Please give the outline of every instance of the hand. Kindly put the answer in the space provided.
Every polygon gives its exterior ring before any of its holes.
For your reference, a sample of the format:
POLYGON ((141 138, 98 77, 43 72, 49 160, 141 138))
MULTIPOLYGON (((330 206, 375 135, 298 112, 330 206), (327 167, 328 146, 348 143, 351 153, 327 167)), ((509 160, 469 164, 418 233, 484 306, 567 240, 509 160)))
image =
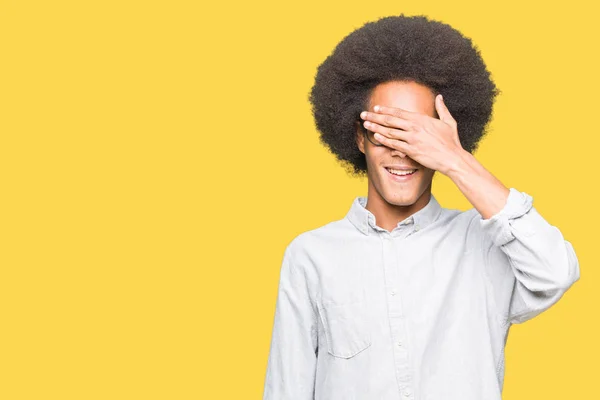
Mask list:
POLYGON ((446 175, 461 158, 461 153, 465 152, 460 143, 456 122, 443 102, 442 95, 437 95, 435 102, 435 107, 440 119, 434 118, 428 115, 397 108, 381 106, 374 106, 375 112, 361 112, 361 118, 365 119, 364 126, 369 130, 375 133, 375 139, 385 146, 401 151, 420 164, 428 168, 436 170, 446 175))

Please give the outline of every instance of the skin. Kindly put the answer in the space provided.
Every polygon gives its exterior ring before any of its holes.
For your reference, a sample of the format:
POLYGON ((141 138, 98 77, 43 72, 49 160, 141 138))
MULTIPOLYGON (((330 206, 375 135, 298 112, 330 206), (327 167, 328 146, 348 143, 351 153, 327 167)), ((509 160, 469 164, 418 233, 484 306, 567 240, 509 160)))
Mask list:
POLYGON ((480 163, 473 155, 462 148, 459 138, 457 124, 445 104, 441 95, 436 95, 427 87, 412 81, 389 81, 377 85, 373 90, 368 102, 369 109, 361 113, 364 127, 375 133, 375 139, 384 146, 376 146, 366 139, 358 122, 356 128, 356 144, 367 160, 368 191, 366 208, 374 214, 378 226, 391 232, 399 223, 426 206, 430 199, 433 176, 437 170, 449 177, 484 219, 489 219, 503 209, 510 193, 508 188, 480 163), (416 173, 406 182, 393 181, 384 165, 400 165, 418 169, 416 173))
MULTIPOLYGON (((366 139, 360 126, 357 126, 356 140, 360 151, 365 154, 367 163, 368 189, 366 209, 373 213, 378 226, 389 231, 393 230, 399 223, 427 205, 430 199, 433 177, 436 171, 420 164, 399 150, 385 146, 376 146, 366 139), (406 182, 397 182, 391 179, 383 165, 400 165, 417 168, 416 174, 406 182)), ((373 111, 373 106, 380 104, 423 113, 437 119, 437 115, 434 105, 435 98, 434 94, 428 87, 412 82, 392 81, 380 84, 374 88, 369 101, 369 111, 373 111)))

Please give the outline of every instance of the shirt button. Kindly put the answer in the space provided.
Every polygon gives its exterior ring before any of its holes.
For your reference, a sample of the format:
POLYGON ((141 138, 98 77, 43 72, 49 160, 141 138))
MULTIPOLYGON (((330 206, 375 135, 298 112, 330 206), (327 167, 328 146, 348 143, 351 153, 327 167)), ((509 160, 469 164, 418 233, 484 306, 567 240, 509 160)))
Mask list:
POLYGON ((402 341, 398 341, 397 344, 399 347, 402 347, 403 344, 402 341))
POLYGON ((415 225, 415 231, 419 231, 420 227, 419 225, 415 225))
POLYGON ((394 290, 392 290, 391 293, 392 296, 396 295, 397 292, 394 290))

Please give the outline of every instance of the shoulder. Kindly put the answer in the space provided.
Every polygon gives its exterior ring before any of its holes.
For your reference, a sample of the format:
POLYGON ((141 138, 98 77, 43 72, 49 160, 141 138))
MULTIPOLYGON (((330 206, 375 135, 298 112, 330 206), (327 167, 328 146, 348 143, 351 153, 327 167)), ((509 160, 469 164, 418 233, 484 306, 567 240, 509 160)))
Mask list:
POLYGON ((336 242, 343 241, 344 237, 353 231, 351 223, 345 218, 339 220, 333 221, 310 230, 302 232, 293 237, 288 246, 290 252, 298 256, 319 250, 324 247, 328 247, 335 246, 336 242))
POLYGON ((479 213, 476 208, 471 208, 467 210, 450 209, 446 208, 442 208, 440 215, 437 219, 435 223, 445 227, 450 227, 458 229, 461 228, 469 230, 475 222, 479 219, 481 219, 481 215, 479 213))

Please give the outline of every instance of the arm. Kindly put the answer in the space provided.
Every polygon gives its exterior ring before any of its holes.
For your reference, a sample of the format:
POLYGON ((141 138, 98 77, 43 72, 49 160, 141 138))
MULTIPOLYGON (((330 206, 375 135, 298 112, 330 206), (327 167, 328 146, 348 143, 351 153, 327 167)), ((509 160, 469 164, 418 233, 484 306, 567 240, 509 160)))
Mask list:
POLYGON ((492 282, 496 304, 509 304, 508 311, 503 317, 504 323, 521 323, 531 319, 555 304, 580 276, 579 263, 571 243, 565 240, 559 229, 551 225, 540 215, 532 204, 533 200, 529 195, 511 188, 507 203, 501 211, 488 219, 477 217, 480 227, 483 231, 482 248, 484 252, 486 273, 492 282), (502 288, 503 282, 507 282, 506 277, 510 283, 508 290, 502 288))
POLYGON ((290 245, 285 251, 281 269, 271 342, 265 381, 263 400, 305 400, 314 399, 314 386, 317 357, 317 312, 310 300, 306 278, 302 271, 294 265, 290 245))
POLYGON ((572 245, 565 240, 559 229, 549 224, 535 209, 532 197, 513 188, 507 189, 480 164, 471 154, 463 156, 465 161, 456 168, 453 175, 458 186, 479 212, 477 229, 481 237, 481 245, 485 258, 485 270, 494 292, 494 300, 497 306, 504 311, 503 305, 508 304, 508 310, 502 317, 505 323, 522 323, 536 316, 557 302, 562 296, 580 276, 579 264, 572 245))

